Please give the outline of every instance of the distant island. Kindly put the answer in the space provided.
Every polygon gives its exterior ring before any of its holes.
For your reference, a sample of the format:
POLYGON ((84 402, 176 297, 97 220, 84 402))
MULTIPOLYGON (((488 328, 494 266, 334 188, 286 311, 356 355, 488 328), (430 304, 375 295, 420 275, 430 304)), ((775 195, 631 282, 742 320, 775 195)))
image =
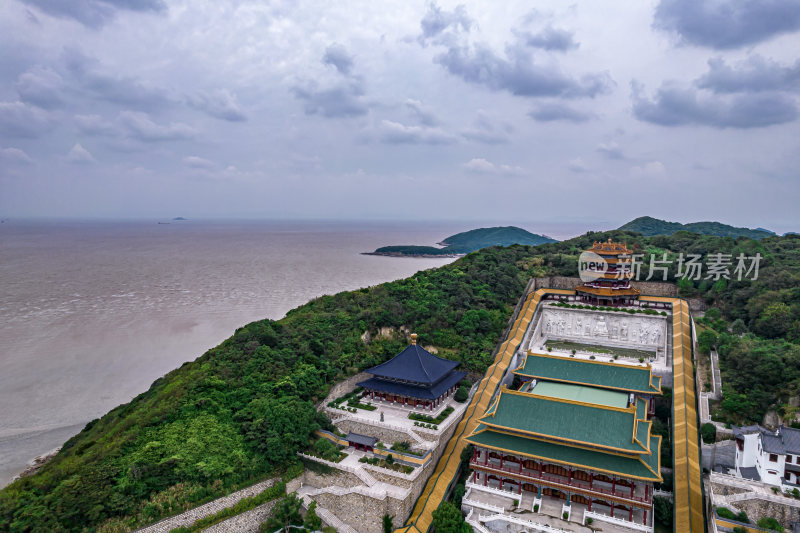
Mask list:
POLYGON ((618 228, 620 230, 634 231, 644 236, 671 235, 679 231, 687 231, 692 233, 722 237, 748 237, 756 240, 775 235, 772 231, 761 228, 754 229, 732 226, 718 222, 697 222, 684 224, 662 220, 647 216, 643 216, 635 219, 618 228))
POLYGON ((547 236, 531 233, 521 228, 512 226, 480 228, 456 234, 446 238, 437 244, 442 247, 410 245, 400 245, 380 247, 373 252, 366 253, 366 255, 376 255, 402 257, 456 257, 485 248, 493 246, 509 246, 515 244, 529 245, 534 246, 558 241, 547 236))
POLYGON ((187 220, 186 218, 182 217, 179 216, 172 219, 174 221, 183 221, 187 220))

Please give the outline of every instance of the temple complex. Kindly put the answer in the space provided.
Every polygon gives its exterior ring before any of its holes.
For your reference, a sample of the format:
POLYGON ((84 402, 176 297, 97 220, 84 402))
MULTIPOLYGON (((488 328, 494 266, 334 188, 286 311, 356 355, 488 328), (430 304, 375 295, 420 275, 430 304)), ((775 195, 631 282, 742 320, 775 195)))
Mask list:
POLYGON ((460 363, 435 356, 417 344, 417 334, 411 334, 411 345, 390 360, 367 370, 372 377, 357 384, 365 390, 364 398, 382 400, 432 411, 441 405, 443 401, 457 390, 458 384, 465 376, 466 372, 454 370, 460 363))
POLYGON ((583 279, 591 278, 575 288, 575 290, 581 301, 595 305, 612 306, 627 305, 637 300, 641 292, 631 286, 630 281, 633 277, 631 252, 624 243, 615 243, 609 238, 607 242, 594 242, 593 246, 581 255, 581 270, 583 279))
POLYGON ((474 446, 469 487, 473 490, 463 505, 480 510, 481 502, 492 505, 491 496, 516 497, 519 509, 536 510, 553 507, 556 515, 566 514, 568 521, 573 514, 584 524, 587 518, 604 520, 617 519, 620 523, 652 531, 653 482, 660 482, 660 436, 651 435, 652 396, 661 394, 660 378, 651 374, 650 367, 575 359, 537 354, 528 354, 524 363, 514 371, 522 383, 516 390, 504 387, 481 419, 477 429, 465 439, 474 446))

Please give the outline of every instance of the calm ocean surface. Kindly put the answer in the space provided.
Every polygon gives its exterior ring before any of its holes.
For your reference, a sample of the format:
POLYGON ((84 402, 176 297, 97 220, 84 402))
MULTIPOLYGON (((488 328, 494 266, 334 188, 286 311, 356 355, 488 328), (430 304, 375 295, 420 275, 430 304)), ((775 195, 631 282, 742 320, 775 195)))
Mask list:
POLYGON ((173 222, 169 225, 152 222, 7 222, 0 225, 0 473, 0 486, 4 485, 34 457, 60 445, 86 423, 147 389, 156 378, 196 357, 231 335, 237 327, 265 317, 274 319, 315 297, 406 277, 419 270, 443 265, 453 259, 408 259, 359 255, 387 244, 431 244, 470 226, 330 223, 226 222, 173 222))

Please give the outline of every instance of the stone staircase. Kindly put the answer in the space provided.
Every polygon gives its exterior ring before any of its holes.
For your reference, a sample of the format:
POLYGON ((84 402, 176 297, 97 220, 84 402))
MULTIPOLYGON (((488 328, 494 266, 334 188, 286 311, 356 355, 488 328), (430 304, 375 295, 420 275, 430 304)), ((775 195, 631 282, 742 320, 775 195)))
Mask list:
MULTIPOLYGON (((322 507, 321 508, 318 503, 316 510, 317 515, 327 524, 337 530, 338 533, 358 533, 355 529, 341 520, 326 508, 322 507)), ((307 509, 311 502, 310 494, 302 494, 303 507, 307 509)))

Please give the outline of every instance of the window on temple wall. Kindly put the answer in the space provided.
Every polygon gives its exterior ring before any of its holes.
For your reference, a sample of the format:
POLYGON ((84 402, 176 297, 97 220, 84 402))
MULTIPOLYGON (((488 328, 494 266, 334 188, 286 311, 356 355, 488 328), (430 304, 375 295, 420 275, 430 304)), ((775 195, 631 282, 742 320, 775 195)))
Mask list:
POLYGON ((769 461, 772 462, 778 462, 778 458, 777 454, 769 454, 769 461))
POLYGON ((799 464, 800 464, 800 456, 799 454, 796 458, 796 463, 799 464))

